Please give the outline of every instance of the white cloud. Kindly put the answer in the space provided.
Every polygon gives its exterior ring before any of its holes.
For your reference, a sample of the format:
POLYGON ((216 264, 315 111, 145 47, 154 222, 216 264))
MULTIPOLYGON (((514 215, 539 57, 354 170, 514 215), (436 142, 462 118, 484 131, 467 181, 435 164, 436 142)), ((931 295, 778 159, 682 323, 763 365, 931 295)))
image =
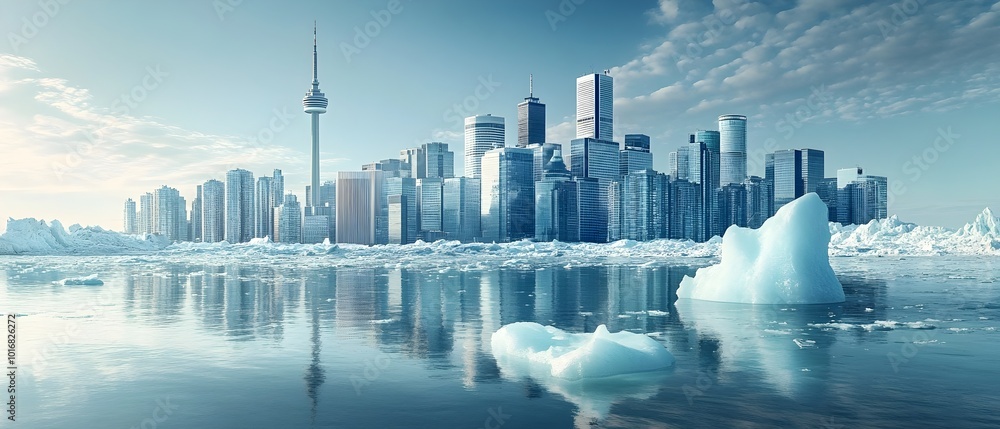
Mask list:
POLYGON ((288 168, 305 167, 306 155, 282 146, 254 143, 242 137, 204 134, 168 124, 154 118, 131 116, 93 105, 93 96, 87 89, 78 87, 63 79, 46 75, 30 58, 2 54, 0 58, 0 90, 5 102, 0 110, 0 138, 5 160, 17 160, 0 169, 0 200, 10 201, 12 195, 37 194, 90 194, 104 198, 110 195, 122 200, 165 184, 179 189, 182 194, 192 195, 195 185, 212 178, 221 179, 227 170, 237 166, 263 173, 279 165, 288 168))

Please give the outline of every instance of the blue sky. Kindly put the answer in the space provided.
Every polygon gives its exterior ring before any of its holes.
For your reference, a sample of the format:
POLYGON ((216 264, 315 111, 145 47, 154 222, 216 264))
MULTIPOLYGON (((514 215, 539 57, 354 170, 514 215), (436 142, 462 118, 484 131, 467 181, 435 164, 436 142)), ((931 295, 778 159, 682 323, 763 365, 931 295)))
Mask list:
POLYGON ((373 160, 396 157, 401 149, 432 141, 446 141, 456 153, 456 171, 462 171, 461 113, 506 116, 508 145, 515 141, 516 105, 527 95, 528 73, 534 73, 535 95, 548 105, 548 141, 565 144, 573 135, 575 77, 608 68, 615 79, 615 136, 636 132, 651 135, 655 168, 665 170, 667 155, 697 129, 715 129, 718 114, 748 115, 749 172, 762 175, 763 152, 806 147, 826 150, 827 177, 840 168, 862 166, 868 173, 888 176, 894 191, 889 211, 908 221, 957 228, 987 206, 1000 207, 994 164, 1000 153, 997 137, 1000 89, 1000 2, 912 0, 871 4, 865 1, 626 1, 334 1, 271 2, 248 0, 153 2, 69 1, 0 3, 0 154, 0 217, 34 217, 120 229, 122 201, 164 184, 178 188, 190 201, 196 185, 238 166, 260 175, 281 167, 289 189, 301 196, 308 178, 309 125, 300 100, 309 86, 313 19, 319 22, 320 83, 331 104, 321 123, 324 180, 373 160), (354 40, 366 27, 374 38, 354 40))

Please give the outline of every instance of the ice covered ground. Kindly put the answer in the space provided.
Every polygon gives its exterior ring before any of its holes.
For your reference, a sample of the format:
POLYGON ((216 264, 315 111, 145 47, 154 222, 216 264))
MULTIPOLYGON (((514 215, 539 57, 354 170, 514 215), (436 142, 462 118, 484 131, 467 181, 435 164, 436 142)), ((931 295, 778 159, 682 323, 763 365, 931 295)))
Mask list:
POLYGON ((844 302, 845 296, 842 286, 830 264, 828 247, 830 236, 827 221, 827 207, 815 193, 810 193, 784 206, 758 229, 730 227, 723 238, 720 261, 717 265, 700 268, 694 277, 684 277, 677 291, 678 298, 751 304, 818 304, 844 302))
MULTIPOLYGON (((0 255, 24 254, 37 255, 140 255, 150 259, 191 260, 223 263, 230 261, 267 263, 276 259, 304 260, 303 256, 313 257, 308 261, 330 266, 374 266, 405 267, 412 266, 469 269, 501 265, 532 267, 540 265, 593 265, 611 262, 626 263, 653 263, 682 258, 712 258, 720 255, 721 239, 715 238, 706 243, 677 240, 660 240, 645 242, 625 240, 607 244, 575 243, 537 243, 525 241, 504 244, 462 243, 451 241, 424 242, 408 245, 361 246, 357 245, 285 244, 258 241, 241 244, 215 243, 169 243, 157 234, 149 237, 126 235, 96 227, 71 226, 68 231, 57 221, 46 222, 33 219, 10 220, 0 240, 0 255)), ((1000 255, 1000 220, 987 209, 972 222, 957 231, 902 222, 896 216, 864 225, 845 226, 829 224, 831 234, 829 252, 830 256, 859 256, 1000 255)))

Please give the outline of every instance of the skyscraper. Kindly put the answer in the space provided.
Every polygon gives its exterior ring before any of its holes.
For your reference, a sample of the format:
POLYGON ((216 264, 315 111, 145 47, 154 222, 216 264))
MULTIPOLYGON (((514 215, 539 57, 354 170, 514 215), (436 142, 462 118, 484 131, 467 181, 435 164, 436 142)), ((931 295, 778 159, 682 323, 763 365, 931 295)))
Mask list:
POLYGON ((417 179, 406 177, 386 177, 383 191, 387 196, 387 201, 390 205, 388 213, 389 231, 389 243, 402 244, 413 243, 418 237, 419 225, 417 205, 418 201, 417 186, 417 179), (392 206, 393 196, 400 196, 404 197, 398 200, 398 204, 402 204, 406 207, 399 207, 397 215, 403 218, 395 218, 392 206), (397 240, 394 240, 394 227, 399 227, 404 229, 395 232, 397 240))
POLYGON ((591 138, 609 141, 613 140, 613 80, 606 70, 604 74, 589 74, 577 78, 576 133, 576 139, 591 138))
POLYGON ((137 234, 138 232, 136 205, 135 201, 128 197, 124 205, 123 226, 123 233, 128 234, 137 234))
MULTIPOLYGON (((364 171, 344 172, 338 172, 336 199, 336 214, 337 218, 336 241, 340 243, 349 243, 371 245, 376 244, 377 230, 377 218, 382 216, 382 188, 384 184, 384 173, 380 171, 364 171)), ((388 229, 386 224, 386 240, 388 240, 388 229)))
MULTIPOLYGON (((443 200, 442 191, 443 179, 439 178, 425 178, 416 180, 417 213, 419 218, 419 228, 425 237, 428 237, 428 232, 433 237, 437 237, 442 230, 442 218, 443 200)), ((432 242, 433 238, 427 239, 432 242)))
POLYGON ((423 168, 422 175, 412 176, 416 178, 441 178, 441 179, 454 177, 454 152, 450 151, 447 143, 435 142, 426 143, 421 146, 421 156, 423 168))
POLYGON ((545 104, 539 102, 538 98, 533 97, 533 77, 529 74, 529 97, 525 98, 523 102, 518 105, 518 136, 517 147, 524 148, 531 144, 545 142, 545 104))
POLYGON ((533 171, 533 151, 523 148, 499 148, 488 151, 483 157, 481 198, 482 234, 485 242, 510 242, 533 237, 535 232, 534 221, 535 213, 533 171))
POLYGON ((274 230, 275 226, 274 203, 272 199, 273 178, 266 176, 262 176, 257 179, 255 201, 255 237, 270 237, 272 240, 277 241, 274 230))
POLYGON ((480 179, 461 177, 444 179, 443 192, 442 229, 447 235, 448 239, 469 242, 475 241, 481 234, 481 194, 480 179))
POLYGON ((196 185, 196 196, 191 205, 190 222, 189 228, 190 232, 189 236, 191 241, 200 242, 202 241, 202 206, 203 196, 202 185, 196 185))
MULTIPOLYGON (((581 198, 580 202, 581 230, 581 240, 585 241, 589 238, 582 230, 592 225, 585 225, 584 219, 595 222, 596 234, 605 236, 599 242, 607 241, 608 211, 608 186, 614 181, 619 180, 619 145, 615 142, 589 138, 573 139, 570 144, 570 168, 574 177, 581 178, 592 178, 598 180, 598 195, 597 201, 581 198)), ((582 187, 580 192, 587 192, 582 187)))
POLYGON ((253 174, 249 171, 241 169, 227 171, 225 194, 225 214, 226 218, 225 239, 231 243, 240 243, 249 241, 254 235, 255 230, 254 215, 254 183, 253 174))
POLYGON ((317 59, 317 46, 316 27, 314 23, 314 41, 312 61, 313 67, 313 71, 311 87, 302 100, 304 112, 311 116, 312 157, 311 176, 311 191, 310 200, 314 202, 318 201, 319 197, 320 174, 319 169, 320 162, 319 139, 319 115, 325 113, 328 105, 328 100, 319 88, 317 59))
POLYGON ((225 186, 223 182, 216 180, 208 180, 202 186, 203 193, 202 212, 202 242, 219 242, 225 240, 225 186))
POLYGON ((803 189, 803 194, 812 192, 816 192, 821 182, 825 177, 825 155, 823 150, 811 149, 806 148, 801 150, 801 157, 803 189))
MULTIPOLYGON (((162 235, 172 241, 180 241, 182 240, 180 219, 186 220, 186 216, 180 216, 184 209, 182 200, 177 189, 165 185, 153 191, 153 233, 157 233, 162 235)), ((182 226, 186 229, 186 224, 182 226)))
POLYGON ((481 178, 481 163, 483 155, 490 150, 504 147, 505 129, 504 118, 488 114, 469 117, 465 118, 464 132, 465 154, 465 177, 476 178, 481 178))
POLYGON ((388 195, 388 211, 389 223, 388 240, 389 244, 407 244, 412 242, 413 237, 407 235, 410 230, 409 225, 411 221, 409 214, 409 206, 407 196, 399 194, 388 195))
POLYGON ((747 117, 742 115, 721 115, 718 119, 720 142, 720 186, 732 183, 742 183, 746 177, 747 158, 746 145, 746 133, 747 117))
POLYGON ((722 185, 720 184, 721 176, 721 164, 720 131, 700 130, 696 132, 694 142, 699 142, 704 143, 706 148, 710 153, 709 163, 711 168, 708 178, 709 187, 718 188, 722 185))
POLYGON ((577 182, 572 180, 571 175, 562 158, 560 149, 556 149, 553 153, 551 158, 544 168, 544 177, 535 183, 535 239, 539 241, 551 241, 574 242, 579 241, 579 210, 577 182))
POLYGON ((763 225, 764 221, 771 216, 771 201, 770 188, 766 180, 757 176, 752 176, 747 178, 744 183, 744 187, 746 194, 746 226, 755 229, 763 225))
POLYGON ((670 215, 669 196, 670 187, 668 177, 651 169, 633 171, 624 176, 622 183, 623 188, 621 208, 622 212, 621 238, 642 241, 666 238, 669 232, 669 219, 670 215))
POLYGON ((774 191, 773 198, 774 202, 773 204, 775 212, 788 203, 803 195, 803 182, 802 153, 798 150, 780 150, 773 153, 773 187, 774 191))
POLYGON ((526 146, 533 151, 533 182, 541 181, 544 176, 544 169, 553 156, 555 150, 561 150, 562 145, 555 143, 533 143, 526 146))
MULTIPOLYGON (((283 203, 278 207, 273 210, 273 218, 274 232, 273 241, 283 243, 298 243, 302 241, 302 211, 299 203, 294 194, 288 194, 283 197, 283 203)), ((325 222, 325 216, 317 216, 321 221, 325 222)))
POLYGON ((139 217, 139 234, 153 234, 153 194, 148 192, 140 196, 140 209, 138 217, 139 217))
POLYGON ((625 134, 625 148, 620 151, 619 175, 623 177, 633 171, 641 171, 653 168, 652 156, 650 149, 650 141, 649 136, 642 134, 625 134))

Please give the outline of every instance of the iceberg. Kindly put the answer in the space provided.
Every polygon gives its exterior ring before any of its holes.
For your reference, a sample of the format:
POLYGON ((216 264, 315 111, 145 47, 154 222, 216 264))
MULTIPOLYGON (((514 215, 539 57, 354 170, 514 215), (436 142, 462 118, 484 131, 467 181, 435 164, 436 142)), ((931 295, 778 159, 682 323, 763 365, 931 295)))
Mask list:
POLYGON ((589 427, 594 421, 606 419, 614 404, 627 399, 645 400, 657 394, 670 374, 662 370, 673 366, 674 356, 655 340, 645 335, 628 332, 609 333, 605 325, 598 326, 594 333, 572 334, 553 327, 529 322, 519 322, 503 326, 491 336, 490 347, 503 377, 512 380, 532 379, 547 390, 563 397, 578 407, 578 412, 574 419, 577 427, 589 427))
POLYGON ((31 218, 17 220, 9 219, 5 233, 0 238, 0 255, 9 254, 27 254, 104 253, 119 253, 125 251, 153 251, 165 248, 171 244, 165 237, 157 235, 142 236, 121 234, 117 232, 105 230, 99 226, 87 227, 72 225, 68 232, 57 219, 49 223, 31 218))
POLYGON ((813 304, 845 302, 843 287, 830 266, 828 250, 831 237, 827 220, 827 207, 815 193, 809 193, 784 206, 757 230, 732 226, 726 232, 723 239, 719 264, 698 269, 694 278, 685 276, 677 291, 677 297, 710 301, 756 304, 813 304))
POLYGON ((499 365, 524 369, 529 373, 566 380, 592 379, 664 369, 673 365, 674 357, 667 349, 648 336, 629 332, 610 333, 604 325, 598 326, 594 333, 575 334, 566 332, 551 326, 545 326, 531 322, 517 322, 502 327, 491 336, 491 350, 499 365))

